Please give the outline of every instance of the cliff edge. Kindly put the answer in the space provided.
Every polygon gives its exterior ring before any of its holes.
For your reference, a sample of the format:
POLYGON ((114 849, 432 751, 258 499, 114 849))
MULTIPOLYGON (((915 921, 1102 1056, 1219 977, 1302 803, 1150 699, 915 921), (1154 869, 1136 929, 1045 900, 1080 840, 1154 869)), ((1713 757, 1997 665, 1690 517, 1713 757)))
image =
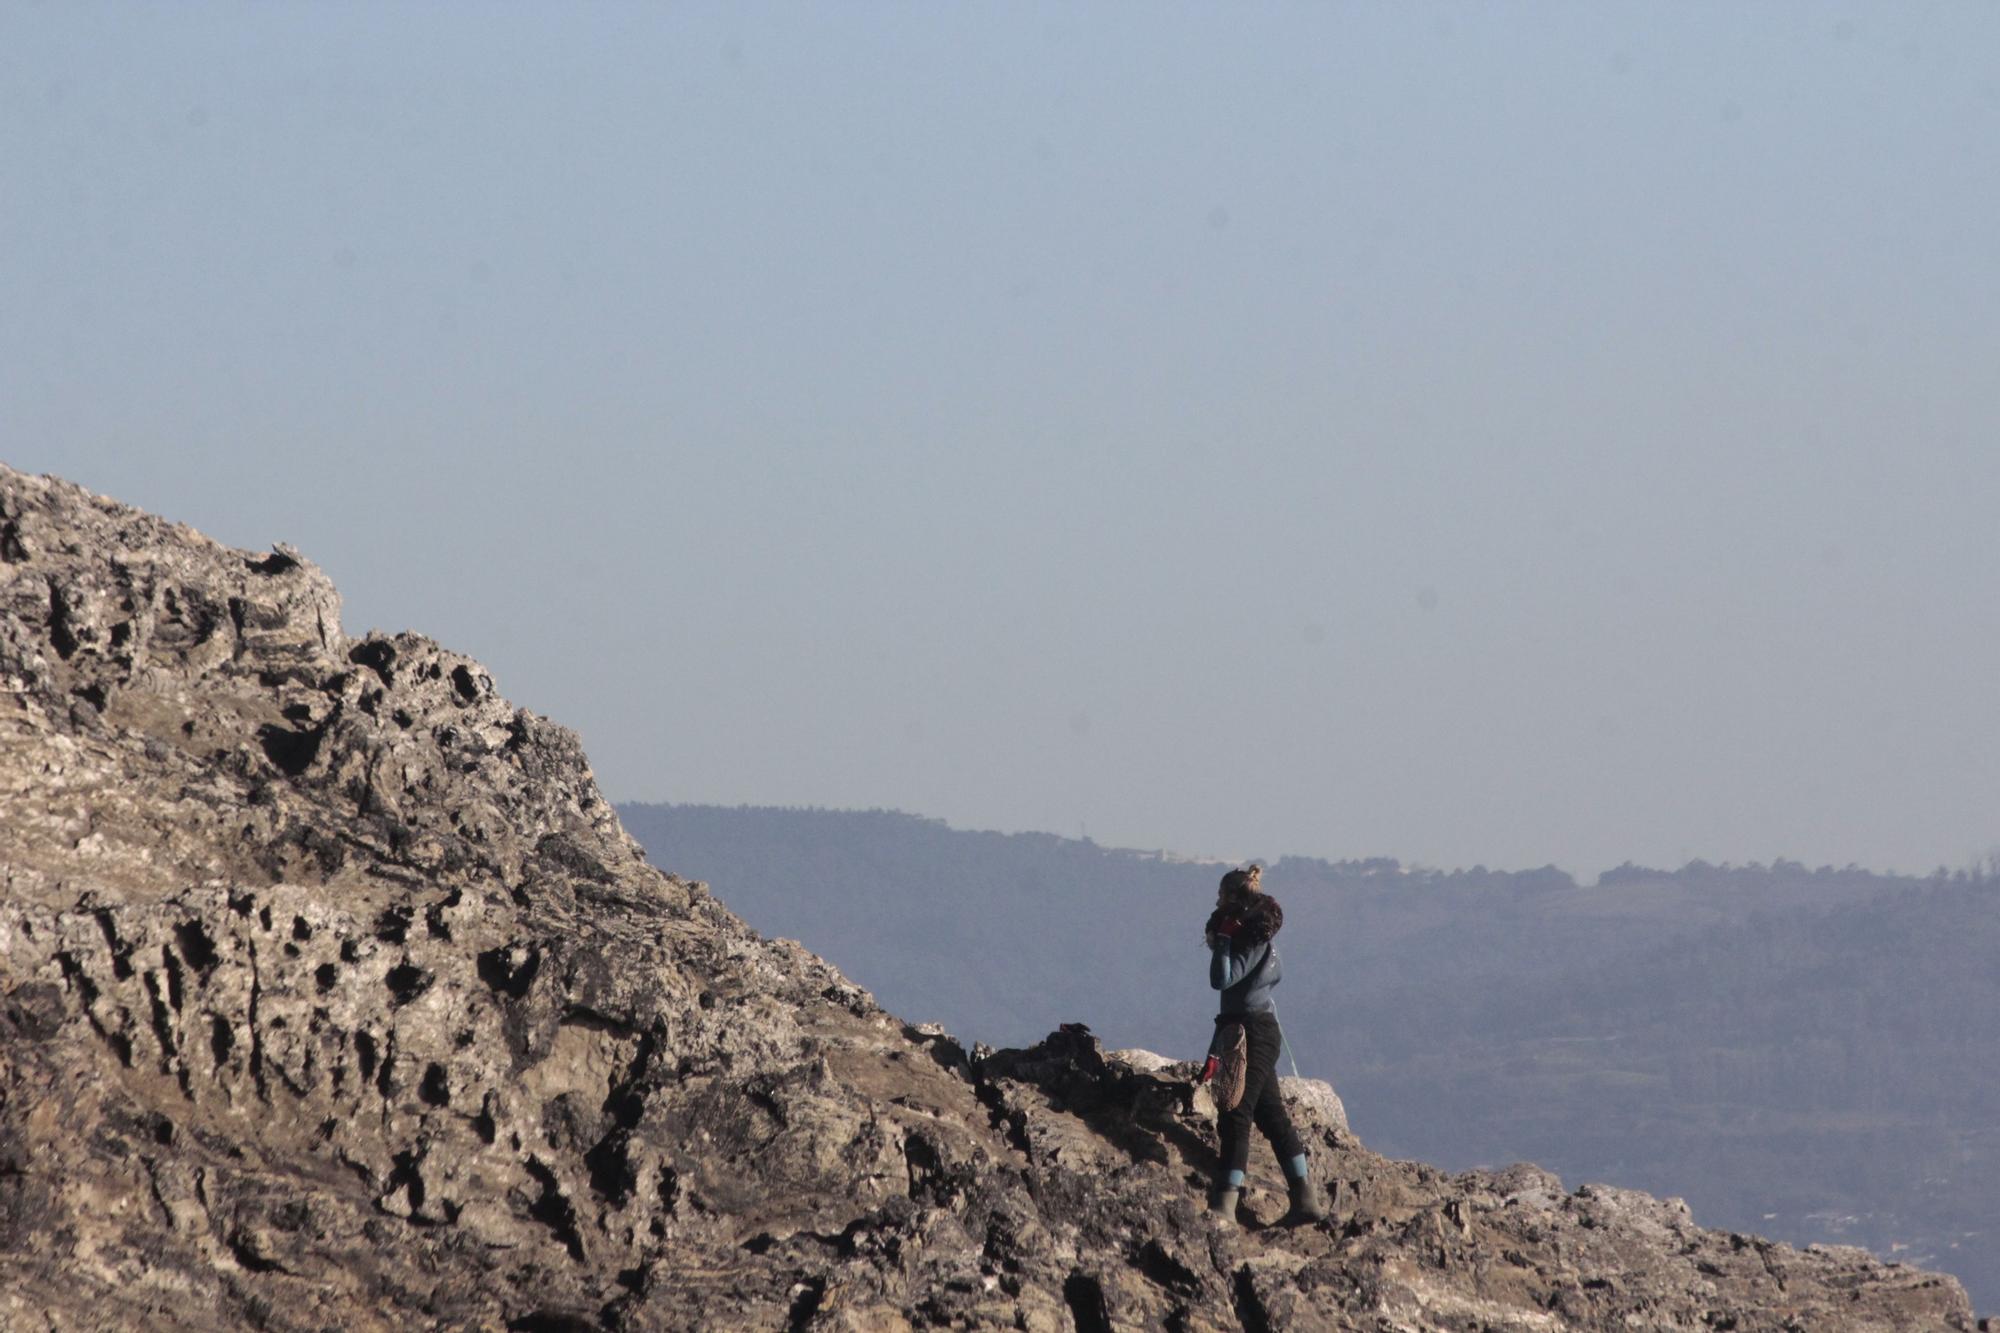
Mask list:
MULTIPOLYGON (((1972 1329, 1974 1318, 1956 1281, 1840 1247, 1788 1247, 1697 1227, 1680 1203, 1593 1185, 1570 1191, 1534 1166, 1453 1175, 1371 1154, 1349 1134, 1331 1089, 1305 1081, 1287 1088, 1335 1201, 1330 1221, 1308 1228, 1220 1228, 1199 1209, 1215 1146, 1210 1117, 1182 1071, 1066 1028, 1028 1051, 967 1051, 945 1033, 904 1024, 799 944, 760 939, 705 890, 649 868, 599 792, 574 735, 501 697, 480 665, 417 635, 346 637, 332 583, 294 550, 244 553, 60 481, 0 469, 0 1323, 10 1329, 877 1329, 906 1327, 1441 1330, 1656 1329, 1972 1329)), ((1267 1223, 1284 1208, 1268 1155, 1253 1159, 1251 1210, 1267 1223)))

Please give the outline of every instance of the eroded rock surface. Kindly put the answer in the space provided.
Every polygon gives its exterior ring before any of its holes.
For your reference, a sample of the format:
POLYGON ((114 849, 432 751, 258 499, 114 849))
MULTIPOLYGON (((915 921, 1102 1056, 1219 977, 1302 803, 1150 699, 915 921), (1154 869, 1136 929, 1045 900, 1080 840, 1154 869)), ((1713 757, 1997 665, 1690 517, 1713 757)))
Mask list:
POLYGON ((1698 1228, 1678 1203, 1590 1185, 1572 1192, 1535 1167, 1453 1176, 1365 1151, 1324 1083, 1287 1088, 1336 1201, 1328 1223, 1287 1230, 1274 1162, 1255 1157, 1245 1226, 1220 1227, 1199 1209, 1215 1148, 1210 1116, 1185 1067, 1102 1049, 1086 1030, 1059 1030, 1031 1050, 989 1052, 900 1021, 798 944, 759 939, 704 890, 648 868, 598 791, 573 734, 501 698, 481 666, 416 635, 344 637, 332 585, 297 552, 242 553, 68 485, 0 469, 0 1324, 10 1329, 869 1329, 931 1326, 1057 1329, 1947 1329, 1973 1326, 1957 1283, 1847 1250, 1804 1250, 1698 1228))

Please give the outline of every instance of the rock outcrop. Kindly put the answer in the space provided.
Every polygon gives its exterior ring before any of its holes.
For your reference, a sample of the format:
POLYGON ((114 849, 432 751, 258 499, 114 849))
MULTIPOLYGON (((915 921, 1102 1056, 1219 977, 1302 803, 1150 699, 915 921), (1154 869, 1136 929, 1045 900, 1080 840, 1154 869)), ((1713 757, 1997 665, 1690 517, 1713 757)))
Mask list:
POLYGON ((989 1052, 899 1020, 797 943, 759 939, 703 888, 651 870, 598 791, 574 735, 501 697, 480 665, 415 635, 345 637, 331 583, 295 551, 245 554, 66 484, 0 469, 0 1321, 6 1328, 571 1329, 1003 1327, 1025 1329, 1941 1329, 1973 1326, 1956 1282, 1842 1249, 1803 1250, 1698 1228, 1678 1203, 1591 1185, 1571 1192, 1533 1166, 1455 1176, 1368 1153, 1324 1084, 1290 1089, 1336 1207, 1326 1224, 1280 1229, 1283 1194, 1268 1156, 1256 1159, 1246 1226, 1220 1227, 1199 1208, 1214 1133, 1184 1068, 1102 1048, 1085 1029, 1062 1028, 1031 1050, 989 1052))

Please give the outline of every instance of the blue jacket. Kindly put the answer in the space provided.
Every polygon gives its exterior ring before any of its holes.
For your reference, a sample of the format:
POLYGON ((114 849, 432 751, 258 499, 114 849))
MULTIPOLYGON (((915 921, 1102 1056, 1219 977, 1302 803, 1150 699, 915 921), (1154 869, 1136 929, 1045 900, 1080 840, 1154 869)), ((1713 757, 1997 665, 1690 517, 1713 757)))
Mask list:
POLYGON ((1211 937, 1210 985, 1221 992, 1220 1011, 1223 1015, 1244 1014, 1271 1011, 1274 1007, 1271 992, 1282 978, 1282 964, 1274 939, 1255 944, 1240 943, 1220 936, 1211 937))

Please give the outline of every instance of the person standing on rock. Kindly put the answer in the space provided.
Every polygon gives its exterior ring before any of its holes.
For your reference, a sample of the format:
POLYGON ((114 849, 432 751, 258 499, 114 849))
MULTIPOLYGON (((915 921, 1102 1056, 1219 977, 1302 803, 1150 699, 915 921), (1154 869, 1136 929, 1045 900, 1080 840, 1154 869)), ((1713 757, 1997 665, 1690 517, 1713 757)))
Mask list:
POLYGON ((1291 1205, 1283 1224, 1317 1222, 1327 1215, 1325 1191, 1312 1179, 1307 1155, 1282 1100, 1276 1064, 1282 1039, 1271 994, 1283 975, 1275 938, 1284 921, 1279 902, 1261 889, 1261 866, 1253 865, 1222 876, 1215 908, 1204 929, 1211 955, 1209 982, 1222 995, 1214 1040, 1201 1079, 1212 1079, 1241 1032, 1244 1052, 1241 1093, 1232 1106, 1222 1106, 1226 1093, 1218 1084, 1220 1166, 1208 1200, 1210 1211, 1233 1223, 1245 1180, 1252 1123, 1265 1135, 1284 1169, 1291 1205))

